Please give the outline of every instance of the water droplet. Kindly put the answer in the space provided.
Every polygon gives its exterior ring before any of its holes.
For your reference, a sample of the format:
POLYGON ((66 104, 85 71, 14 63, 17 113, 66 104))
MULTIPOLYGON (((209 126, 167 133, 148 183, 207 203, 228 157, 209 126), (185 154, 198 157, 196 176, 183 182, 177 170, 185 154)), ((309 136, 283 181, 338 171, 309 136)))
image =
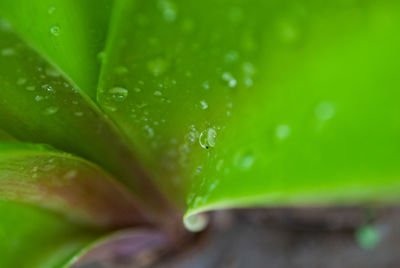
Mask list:
POLYGON ((224 72, 222 75, 222 79, 228 83, 228 86, 232 88, 236 86, 237 84, 237 80, 233 77, 231 73, 227 72, 224 72))
POLYGON ((155 76, 158 76, 165 72, 168 66, 167 62, 164 60, 160 58, 157 58, 157 59, 150 61, 147 63, 147 67, 150 72, 155 76))
POLYGON ((255 69, 253 64, 250 62, 244 62, 242 68, 243 68, 243 72, 247 75, 253 75, 255 73, 255 69))
MULTIPOLYGON (((205 229, 207 226, 209 222, 209 218, 207 214, 197 214, 188 217, 184 219, 184 222, 186 229, 192 232, 199 232, 205 229)), ((195 203, 199 203, 201 201, 197 201, 195 200, 194 204, 195 203)), ((196 207, 196 205, 193 206, 196 207)), ((195 198, 197 199, 198 197, 195 198)))
POLYGON ((161 9, 164 19, 169 22, 175 21, 177 15, 177 11, 174 3, 168 0, 159 0, 158 3, 158 7, 161 9))
POLYGON ((239 53, 236 51, 232 51, 234 50, 230 51, 225 55, 225 62, 230 63, 235 62, 239 57, 239 53))
POLYGON ((284 42, 291 43, 295 41, 299 38, 300 33, 298 28, 290 21, 282 21, 279 25, 279 29, 278 29, 280 37, 284 42))
POLYGON ((59 108, 54 106, 51 106, 47 108, 44 110, 44 113, 47 115, 52 115, 58 112, 59 110, 59 108))
POLYGON ((50 15, 54 13, 56 9, 54 6, 51 6, 48 10, 48 14, 50 15))
POLYGON ((379 231, 373 226, 369 225, 366 225, 361 227, 356 231, 355 235, 358 245, 365 250, 371 250, 375 248, 381 239, 379 231))
POLYGON ((289 125, 283 124, 281 125, 277 125, 275 133, 277 138, 282 139, 286 139, 291 133, 291 127, 289 125))
POLYGON ((11 56, 15 54, 15 50, 12 48, 5 48, 1 50, 1 55, 4 56, 11 56))
POLYGON ((156 96, 162 96, 162 92, 160 91, 155 91, 154 94, 156 96))
POLYGON ((27 81, 26 78, 21 77, 21 79, 20 77, 17 81, 17 85, 24 85, 26 82, 27 81))
POLYGON ((45 74, 51 77, 60 77, 60 73, 55 69, 51 67, 47 67, 45 70, 45 74))
POLYGON ((235 166, 244 171, 247 170, 249 170, 253 165, 255 160, 253 154, 250 152, 237 152, 234 158, 234 162, 235 166))
POLYGON ((137 87, 136 88, 135 86, 134 91, 138 93, 141 92, 141 89, 137 87))
POLYGON ((34 91, 35 90, 35 86, 28 86, 27 85, 26 90, 30 91, 34 91))
POLYGON ((39 101, 43 100, 43 97, 39 95, 38 95, 35 97, 35 101, 39 102, 39 101))
POLYGON ((116 112, 118 109, 117 108, 113 106, 105 105, 104 107, 108 110, 112 112, 116 112))
POLYGON ((54 89, 51 85, 45 84, 41 86, 43 87, 42 88, 46 90, 46 91, 51 93, 55 93, 55 90, 54 89))
POLYGON ((216 140, 217 134, 214 128, 209 128, 200 133, 199 140, 199 142, 202 148, 207 149, 211 148, 209 147, 214 147, 216 143, 216 140))
POLYGON ((206 101, 205 100, 201 100, 203 101, 200 101, 201 107, 204 111, 205 110, 208 108, 208 105, 206 101))
POLYGON ((209 81, 204 81, 203 84, 203 88, 206 90, 210 89, 210 85, 209 81))
POLYGON ((153 127, 152 129, 149 125, 145 125, 144 128, 146 131, 149 138, 150 138, 154 137, 154 132, 153 127))
POLYGON ((114 71, 115 71, 116 74, 120 75, 124 75, 128 73, 129 71, 127 67, 123 66, 119 66, 117 67, 116 67, 114 71))
POLYGON ((59 36, 60 32, 60 27, 56 25, 50 28, 50 33, 54 36, 59 36))
POLYGON ((84 115, 84 113, 80 111, 76 111, 78 112, 74 112, 74 115, 78 117, 80 117, 84 115))
POLYGON ((219 182, 218 180, 216 181, 214 181, 214 182, 210 184, 209 188, 209 192, 210 192, 214 191, 217 186, 218 186, 219 182))
POLYGON ((249 77, 247 77, 244 79, 244 83, 246 87, 252 87, 253 85, 253 79, 249 77))
POLYGON ((8 21, 4 19, 0 19, 0 30, 5 31, 10 31, 12 30, 12 26, 11 25, 8 21))
POLYGON ((120 101, 125 100, 128 95, 128 90, 122 87, 114 87, 110 89, 109 88, 108 92, 114 100, 118 100, 120 101))
POLYGON ((190 143, 194 143, 198 137, 198 133, 195 126, 193 125, 191 125, 189 129, 189 131, 186 135, 185 137, 190 143))
POLYGON ((328 120, 330 119, 334 116, 335 112, 335 108, 333 104, 325 101, 318 104, 315 110, 315 114, 318 119, 322 121, 328 120))

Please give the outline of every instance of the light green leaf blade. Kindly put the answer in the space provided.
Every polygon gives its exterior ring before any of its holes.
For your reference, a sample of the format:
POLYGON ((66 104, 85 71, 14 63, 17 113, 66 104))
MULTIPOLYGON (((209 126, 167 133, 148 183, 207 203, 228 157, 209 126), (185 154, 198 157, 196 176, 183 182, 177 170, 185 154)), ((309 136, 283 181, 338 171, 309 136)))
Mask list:
POLYGON ((47 146, 12 142, 0 142, 0 200, 11 200, 31 204, 63 214, 71 220, 84 224, 104 228, 130 226, 149 222, 143 212, 138 208, 138 204, 131 193, 98 167, 82 159, 63 153, 52 150, 47 146))
POLYGON ((72 225, 64 218, 44 210, 21 204, 14 202, 0 200, 0 267, 42 268, 53 268, 62 267, 99 235, 77 226, 72 225))
POLYGON ((354 203, 384 201, 389 202, 398 201, 400 146, 399 91, 400 81, 397 74, 400 6, 396 1, 332 1, 328 3, 317 1, 207 1, 195 2, 164 0, 153 2, 120 0, 114 10, 99 88, 99 102, 131 138, 144 162, 154 170, 153 175, 161 186, 173 193, 181 187, 187 192, 188 214, 215 208, 258 205, 282 205, 354 203))
MULTIPOLYGON (((109 15, 113 0, 43 0, 39 1, 21 0, 4 0, 0 2, 0 15, 5 17, 12 25, 24 40, 26 40, 41 53, 63 73, 64 77, 68 77, 70 81, 78 85, 80 89, 93 98, 95 97, 98 78, 99 65, 98 54, 103 48, 108 26, 109 15)), ((53 71, 47 70, 50 74, 53 71)))
POLYGON ((155 188, 150 184, 146 174, 136 160, 130 149, 130 145, 110 120, 89 99, 82 95, 55 70, 30 48, 16 36, 12 30, 3 28, 0 31, 0 59, 0 124, 3 129, 21 141, 50 144, 58 149, 81 156, 99 165, 112 174, 135 193, 143 206, 149 208, 149 213, 161 214, 166 205, 163 199, 155 188))

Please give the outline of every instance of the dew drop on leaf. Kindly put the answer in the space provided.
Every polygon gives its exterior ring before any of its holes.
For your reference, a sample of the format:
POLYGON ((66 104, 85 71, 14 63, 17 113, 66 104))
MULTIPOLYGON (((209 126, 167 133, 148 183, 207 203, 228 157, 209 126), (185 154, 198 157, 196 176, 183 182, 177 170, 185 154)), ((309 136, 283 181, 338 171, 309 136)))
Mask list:
POLYGON ((236 86, 237 85, 237 81, 233 76, 232 74, 228 72, 224 72, 222 75, 222 79, 228 83, 228 86, 232 88, 236 86))
POLYGON ((160 58, 157 58, 157 59, 150 61, 147 63, 147 67, 150 72, 156 77, 162 74, 166 71, 168 65, 166 61, 160 58))
POLYGON ((50 28, 50 33, 54 36, 59 36, 60 32, 60 27, 56 25, 50 28))
POLYGON ((51 77, 60 77, 60 73, 55 69, 51 67, 47 67, 45 70, 45 74, 51 77))
POLYGON ((283 124, 277 126, 275 132, 276 137, 283 140, 290 136, 291 132, 291 127, 289 125, 283 124))
POLYGON ((239 57, 239 55, 237 51, 231 50, 233 51, 229 51, 225 56, 225 62, 230 63, 235 62, 239 57))
POLYGON ((11 56, 15 54, 15 50, 12 48, 5 48, 1 50, 1 55, 4 56, 11 56))
POLYGON ((20 77, 17 81, 17 85, 24 85, 26 82, 27 81, 26 78, 21 77, 21 79, 20 77))
POLYGON ((253 165, 255 160, 253 154, 250 152, 237 152, 234 158, 234 163, 236 167, 244 171, 247 170, 249 170, 253 165))
POLYGON ((153 138, 154 136, 154 132, 153 127, 152 129, 149 125, 145 125, 144 128, 147 133, 147 135, 149 138, 153 138))
POLYGON ((315 114, 318 120, 325 121, 330 119, 334 116, 335 112, 335 108, 333 104, 325 101, 318 104, 315 110, 315 114))
POLYGON ((55 90, 54 89, 51 85, 45 84, 41 86, 43 87, 42 88, 46 90, 46 91, 51 93, 55 93, 55 90))
POLYGON ((209 147, 214 147, 216 143, 216 140, 217 134, 214 128, 209 128, 200 133, 199 140, 199 142, 202 148, 207 149, 211 148, 209 147))
POLYGON ((128 90, 126 88, 120 87, 114 87, 110 89, 109 88, 108 92, 111 96, 112 99, 117 100, 125 100, 128 95, 128 90))
POLYGON ((48 10, 48 14, 50 15, 54 13, 56 9, 54 6, 51 6, 48 10))
POLYGON ((175 5, 172 1, 168 0, 159 0, 158 2, 158 6, 160 9, 162 13, 165 20, 169 22, 171 22, 175 21, 177 15, 177 11, 175 5))
POLYGON ((205 100, 201 100, 203 101, 200 101, 201 107, 204 111, 205 110, 208 108, 208 105, 206 101, 205 100))
POLYGON ((209 81, 204 81, 202 86, 204 86, 202 87, 206 90, 210 89, 210 85, 209 81))
POLYGON ((44 114, 47 115, 52 115, 58 112, 59 108, 54 106, 51 106, 49 107, 44 110, 44 114))

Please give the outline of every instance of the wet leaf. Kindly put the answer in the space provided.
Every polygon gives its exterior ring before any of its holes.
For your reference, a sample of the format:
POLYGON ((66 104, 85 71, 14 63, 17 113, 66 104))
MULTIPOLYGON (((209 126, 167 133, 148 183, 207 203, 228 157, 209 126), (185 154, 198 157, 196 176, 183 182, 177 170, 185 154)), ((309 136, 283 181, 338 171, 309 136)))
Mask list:
POLYGON ((0 65, 0 124, 3 129, 21 141, 43 143, 49 144, 58 149, 81 156, 100 165, 133 191, 137 196, 143 207, 147 207, 149 213, 157 214, 164 210, 165 203, 146 175, 133 154, 129 143, 114 125, 91 100, 82 95, 77 88, 66 80, 41 57, 16 36, 12 30, 4 27, 0 31, 0 51, 2 51, 0 65))
POLYGON ((73 0, 43 0, 39 1, 19 0, 4 0, 0 2, 0 14, 6 18, 23 39, 27 41, 47 59, 54 65, 43 70, 46 74, 56 76, 61 72, 71 82, 75 84, 84 92, 91 97, 95 99, 100 61, 97 56, 103 48, 108 26, 109 16, 113 0, 91 0, 87 1, 73 0))
POLYGON ((195 2, 164 0, 154 2, 120 0, 114 10, 102 68, 98 96, 100 104, 115 122, 129 135, 138 153, 160 186, 174 198, 187 194, 188 215, 201 211, 227 207, 318 204, 349 204, 371 202, 393 202, 398 200, 399 182, 398 154, 400 125, 398 114, 399 82, 397 73, 400 7, 395 1, 334 1, 326 4, 315 1, 200 1, 195 2))

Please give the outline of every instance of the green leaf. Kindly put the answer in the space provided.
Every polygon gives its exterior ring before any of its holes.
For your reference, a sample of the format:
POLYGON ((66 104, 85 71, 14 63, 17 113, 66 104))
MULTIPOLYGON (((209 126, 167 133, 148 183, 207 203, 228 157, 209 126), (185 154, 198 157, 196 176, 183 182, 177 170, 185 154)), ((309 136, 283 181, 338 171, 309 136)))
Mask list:
POLYGON ((157 214, 162 213, 167 205, 156 189, 152 185, 130 149, 130 144, 124 138, 110 120, 88 99, 83 96, 54 69, 16 36, 12 30, 3 27, 0 31, 0 49, 1 53, 0 70, 0 123, 2 128, 21 141, 50 144, 58 149, 81 156, 98 164, 103 168, 114 175, 135 193, 144 207, 148 207, 150 212, 157 214))
POLYGON ((188 194, 188 215, 210 209, 242 206, 356 203, 381 201, 388 202, 398 201, 400 148, 399 81, 396 66, 400 59, 397 52, 400 33, 400 6, 394 1, 308 1, 185 1, 161 0, 156 2, 120 0, 114 9, 100 82, 98 96, 100 104, 131 138, 146 165, 152 167, 152 172, 161 187, 174 194, 180 189, 188 194))
POLYGON ((0 267, 43 268, 50 268, 62 267, 69 262, 74 255, 78 254, 81 249, 85 247, 99 235, 92 231, 68 223, 65 218, 59 216, 40 209, 14 202, 0 200, 0 267))
MULTIPOLYGON (((43 0, 39 1, 21 0, 2 0, 0 3, 0 14, 9 20, 16 31, 26 40, 51 62, 63 73, 64 77, 68 77, 70 81, 78 85, 80 89, 93 98, 95 97, 98 78, 99 65, 98 54, 103 48, 108 26, 109 15, 113 0, 43 0)), ((45 70, 48 74, 55 73, 51 69, 45 70)))
POLYGON ((148 221, 138 207, 136 201, 131 194, 112 178, 99 168, 84 160, 70 155, 52 150, 47 146, 17 143, 13 142, 1 142, 0 147, 0 200, 13 200, 36 205, 62 214, 75 221, 97 227, 117 227, 130 226, 140 223, 147 223, 148 221))

